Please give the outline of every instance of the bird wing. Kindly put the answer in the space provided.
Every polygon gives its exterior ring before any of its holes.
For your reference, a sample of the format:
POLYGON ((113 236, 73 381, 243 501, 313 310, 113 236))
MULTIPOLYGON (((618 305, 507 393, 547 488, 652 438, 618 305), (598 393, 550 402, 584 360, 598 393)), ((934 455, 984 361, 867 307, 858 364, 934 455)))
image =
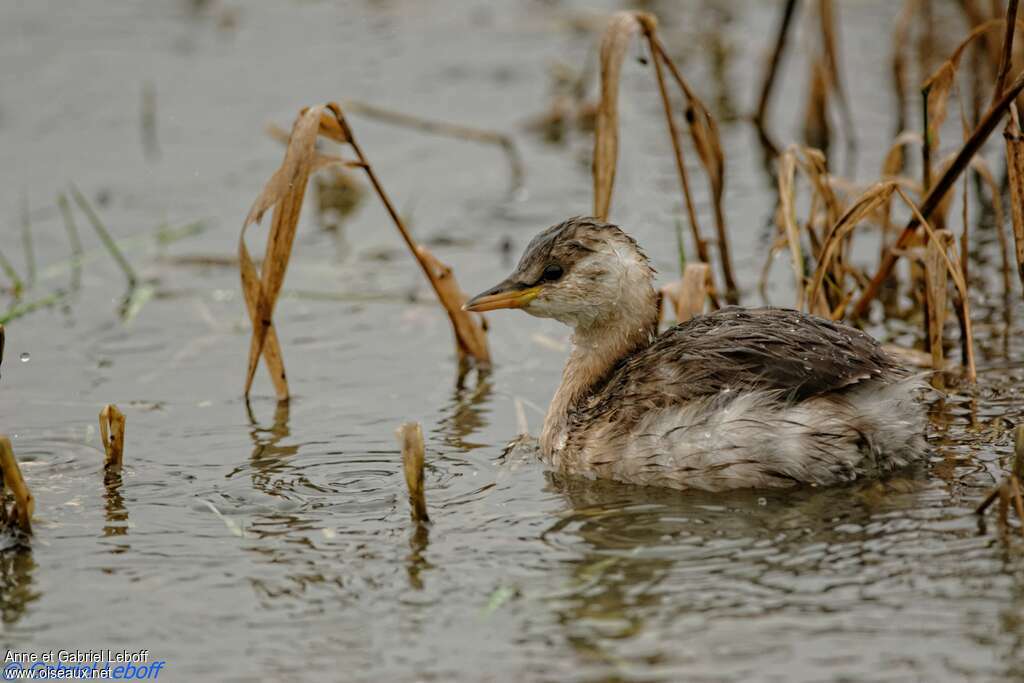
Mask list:
POLYGON ((730 307, 692 319, 663 332, 653 344, 626 361, 613 372, 595 398, 614 401, 647 399, 662 405, 690 400, 728 390, 760 389, 778 392, 793 401, 835 391, 871 378, 891 381, 906 374, 869 335, 844 325, 789 309, 768 308, 748 309, 730 307))

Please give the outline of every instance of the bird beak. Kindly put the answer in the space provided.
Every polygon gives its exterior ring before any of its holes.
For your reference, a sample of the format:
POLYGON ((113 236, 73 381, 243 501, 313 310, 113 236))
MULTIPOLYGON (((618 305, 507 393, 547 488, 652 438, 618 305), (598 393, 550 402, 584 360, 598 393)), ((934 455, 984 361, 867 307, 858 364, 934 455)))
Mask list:
POLYGON ((525 287, 517 283, 507 280, 474 297, 462 306, 465 311, 481 312, 499 309, 512 308, 523 308, 539 295, 541 286, 525 287))

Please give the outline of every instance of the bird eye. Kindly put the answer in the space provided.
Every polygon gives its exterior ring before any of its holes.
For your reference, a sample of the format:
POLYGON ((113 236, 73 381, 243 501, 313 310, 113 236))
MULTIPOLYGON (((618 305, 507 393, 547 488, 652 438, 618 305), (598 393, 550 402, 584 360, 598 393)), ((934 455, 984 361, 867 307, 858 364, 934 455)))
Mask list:
POLYGON ((563 276, 563 270, 561 266, 557 264, 548 264, 544 270, 541 279, 543 281, 549 282, 557 280, 563 276))

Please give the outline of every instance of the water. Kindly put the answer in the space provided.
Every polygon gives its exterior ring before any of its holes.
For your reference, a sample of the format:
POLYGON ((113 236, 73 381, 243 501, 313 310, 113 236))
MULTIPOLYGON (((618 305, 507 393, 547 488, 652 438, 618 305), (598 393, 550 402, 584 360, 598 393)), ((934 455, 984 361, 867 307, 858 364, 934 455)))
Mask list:
MULTIPOLYGON (((517 432, 516 398, 535 433, 565 357, 566 330, 512 313, 490 315, 494 374, 457 385, 451 332, 380 207, 368 200, 338 234, 319 231, 308 206, 276 317, 294 395, 290 408, 276 407, 262 368, 250 414, 241 398, 249 332, 232 257, 242 216, 282 153, 261 131, 269 120, 284 125, 307 103, 354 97, 416 113, 515 132, 528 169, 524 194, 508 196, 508 172, 498 152, 352 119, 362 145, 419 237, 455 268, 464 288, 476 292, 499 280, 534 231, 590 207, 585 133, 555 147, 523 132, 521 124, 547 106, 549 63, 582 64, 593 40, 573 27, 595 16, 570 3, 257 2, 189 4, 162 0, 115 4, 7 2, 0 13, 0 139, 5 253, 21 270, 19 206, 28 200, 40 280, 26 301, 73 287, 75 274, 56 196, 73 181, 92 201, 146 285, 123 302, 123 278, 80 213, 74 214, 87 252, 77 291, 7 325, 7 348, 33 360, 3 366, 0 415, 38 502, 32 550, 0 553, 3 640, 11 650, 148 649, 167 664, 161 680, 775 680, 1019 680, 1024 674, 1024 567, 1020 547, 979 531, 971 511, 1009 464, 1009 425, 1020 421, 1024 344, 978 301, 980 388, 975 398, 960 390, 931 406, 933 452, 927 465, 887 482, 824 490, 705 496, 562 479, 532 462, 502 460, 502 446, 517 432), (427 436, 427 493, 433 524, 426 532, 410 526, 394 427, 419 419, 427 436), (128 415, 125 470, 105 480, 96 414, 113 401, 128 415), (140 143, 140 102, 155 97, 157 147, 140 143), (198 222, 200 233, 161 243, 151 235, 198 222)), ((759 3, 655 3, 666 41, 681 52, 681 66, 709 101, 725 96, 738 111, 749 109, 775 10, 759 3), (718 84, 701 37, 717 27, 729 50, 728 84, 718 84)), ((652 80, 630 59, 623 88, 624 144, 613 216, 638 237, 666 279, 677 271, 672 221, 678 193, 652 80)), ((860 178, 874 178, 892 128, 887 53, 896 6, 842 2, 844 63, 858 129, 860 178)), ((746 303, 753 303, 775 197, 749 126, 728 120, 722 125, 728 163, 727 211, 746 303)), ((796 138, 805 68, 792 58, 771 116, 781 139, 796 138)), ((774 269, 772 300, 789 303, 787 264, 774 269)), ((706 231, 713 224, 702 179, 693 181, 706 231)), ((875 331, 907 344, 919 327, 875 331)))

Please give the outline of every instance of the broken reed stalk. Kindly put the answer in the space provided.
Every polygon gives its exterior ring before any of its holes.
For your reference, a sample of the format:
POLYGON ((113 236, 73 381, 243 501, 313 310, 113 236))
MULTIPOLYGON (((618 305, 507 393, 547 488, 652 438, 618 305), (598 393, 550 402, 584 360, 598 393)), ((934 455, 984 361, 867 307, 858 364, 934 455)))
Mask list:
POLYGON ((424 476, 424 469, 425 451, 422 431, 420 423, 403 423, 395 432, 401 447, 404 475, 408 490, 411 516, 414 521, 418 523, 430 522, 425 499, 424 476))
POLYGON ((773 51, 767 64, 760 92, 757 109, 754 115, 754 121, 760 132, 762 137, 773 149, 774 154, 778 154, 778 148, 767 134, 766 125, 767 110, 771 95, 775 85, 777 72, 788 41, 788 35, 797 4, 797 0, 786 0, 780 20, 773 51))
POLYGON ((127 260, 99 217, 89 202, 73 183, 70 188, 73 198, 85 215, 108 251, 124 273, 130 288, 135 288, 139 280, 132 266, 127 260))
MULTIPOLYGON (((948 192, 974 156, 987 140, 1006 112, 1007 108, 1024 88, 1024 73, 1021 73, 1004 92, 996 103, 991 106, 979 122, 968 140, 961 148, 953 161, 929 190, 921 203, 918 213, 926 219, 943 200, 948 192)), ((856 320, 864 317, 870 304, 878 295, 883 284, 889 276, 899 257, 909 245, 921 223, 916 212, 901 233, 895 244, 887 248, 878 268, 852 309, 850 317, 856 320)))
POLYGON ((239 259, 243 292, 253 328, 244 393, 248 398, 260 357, 264 358, 279 400, 288 400, 289 392, 280 345, 272 319, 273 311, 282 287, 296 233, 304 196, 310 176, 316 170, 337 164, 363 169, 407 245, 429 281, 451 320, 455 334, 460 362, 469 356, 484 368, 491 363, 482 319, 460 309, 466 300, 450 269, 439 261, 425 248, 415 243, 355 139, 339 105, 330 103, 303 109, 294 123, 282 164, 264 186, 244 220, 239 239, 239 259), (262 270, 258 272, 245 243, 245 235, 249 226, 259 222, 264 213, 273 207, 273 214, 262 270), (319 135, 350 147, 357 156, 356 162, 317 152, 314 144, 319 135))
POLYGON ((14 507, 13 514, 15 523, 24 533, 31 534, 31 519, 34 513, 34 499, 23 478, 8 437, 0 434, 0 473, 2 484, 0 488, 0 505, 4 506, 6 514, 6 500, 3 499, 5 490, 9 490, 14 498, 14 507))
POLYGON ((107 404, 99 414, 99 428, 105 452, 105 468, 110 469, 120 469, 123 464, 123 456, 125 440, 125 433, 126 419, 122 412, 113 404, 107 404))
POLYGON ((83 253, 83 249, 80 237, 66 194, 62 192, 57 196, 57 203, 67 232, 72 254, 71 261, 72 266, 71 283, 71 289, 75 290, 80 287, 83 253))
POLYGON ((506 158, 510 172, 510 191, 514 193, 523 187, 525 175, 524 166, 519 150, 511 136, 495 131, 430 119, 388 109, 364 102, 348 99, 341 103, 342 109, 349 114, 361 115, 378 122, 409 128, 436 135, 479 143, 495 145, 501 148, 506 158))

